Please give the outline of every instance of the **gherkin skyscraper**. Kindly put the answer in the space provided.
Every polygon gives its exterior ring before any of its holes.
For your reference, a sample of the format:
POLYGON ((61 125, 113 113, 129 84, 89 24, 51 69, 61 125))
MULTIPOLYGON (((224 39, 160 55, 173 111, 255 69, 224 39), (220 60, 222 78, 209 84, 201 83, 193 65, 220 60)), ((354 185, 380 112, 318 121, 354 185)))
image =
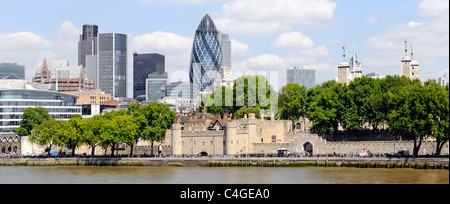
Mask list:
MULTIPOLYGON (((190 73, 191 93, 191 97, 192 97, 201 92, 213 92, 215 80, 218 78, 218 71, 224 63, 223 61, 224 55, 224 50, 222 46, 224 43, 229 45, 225 49, 225 56, 231 56, 230 44, 228 39, 228 35, 223 35, 219 32, 210 16, 207 13, 202 19, 196 31, 194 39, 191 57, 189 75, 190 73), (223 36, 227 36, 224 40, 223 36)), ((231 64, 231 62, 226 62, 226 64, 231 64)))

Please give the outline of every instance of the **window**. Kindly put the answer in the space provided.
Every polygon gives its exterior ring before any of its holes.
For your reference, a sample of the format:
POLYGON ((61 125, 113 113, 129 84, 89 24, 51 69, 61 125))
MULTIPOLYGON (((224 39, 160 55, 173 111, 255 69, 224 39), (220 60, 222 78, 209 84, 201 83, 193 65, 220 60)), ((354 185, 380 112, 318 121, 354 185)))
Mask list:
POLYGON ((272 143, 276 143, 277 142, 276 135, 273 135, 272 138, 272 143))

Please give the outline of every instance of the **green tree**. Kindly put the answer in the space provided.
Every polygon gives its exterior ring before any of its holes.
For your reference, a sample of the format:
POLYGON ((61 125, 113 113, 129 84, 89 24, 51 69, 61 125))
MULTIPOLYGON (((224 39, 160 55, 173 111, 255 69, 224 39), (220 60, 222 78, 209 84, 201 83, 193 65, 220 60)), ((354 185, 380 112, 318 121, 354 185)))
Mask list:
POLYGON ((95 154, 95 148, 101 144, 102 139, 102 135, 104 131, 104 125, 105 121, 104 117, 100 116, 94 116, 93 118, 82 120, 81 126, 81 130, 82 142, 83 143, 90 146, 91 148, 91 156, 93 157, 95 154))
POLYGON ((343 91, 343 85, 334 81, 328 81, 324 83, 308 90, 308 95, 307 116, 312 122, 311 129, 315 132, 319 134, 336 134, 338 130, 339 125, 343 116, 344 105, 340 95, 343 91))
POLYGON ((35 125, 30 136, 29 141, 44 146, 46 146, 46 152, 50 151, 53 145, 55 144, 59 144, 61 143, 57 135, 58 135, 58 131, 59 131, 63 128, 62 123, 61 121, 58 121, 52 118, 50 118, 50 119, 42 121, 39 125, 35 125))
POLYGON ((134 121, 133 117, 129 115, 116 115, 111 122, 113 123, 112 126, 116 128, 112 131, 115 139, 114 141, 118 144, 121 143, 125 143, 132 148, 133 148, 136 143, 137 139, 136 140, 138 133, 138 126, 134 121))
POLYGON ((224 87, 216 89, 213 94, 210 95, 205 98, 199 108, 199 110, 203 110, 205 108, 210 113, 223 115, 223 114, 227 113, 234 116, 234 113, 243 107, 257 107, 267 115, 277 112, 277 94, 264 76, 255 76, 245 75, 236 79, 232 90, 224 87))
POLYGON ((368 123, 372 126, 377 126, 374 118, 377 118, 377 114, 375 111, 374 106, 376 106, 376 103, 372 103, 371 99, 377 98, 376 92, 379 88, 379 85, 375 78, 367 77, 363 76, 355 79, 349 84, 348 89, 348 95, 346 95, 348 115, 351 117, 350 121, 352 121, 351 130, 359 130, 364 123, 368 123))
POLYGON ((81 145, 83 140, 82 139, 83 134, 82 131, 82 119, 80 115, 75 115, 68 121, 61 121, 62 128, 57 131, 57 135, 56 136, 58 137, 59 145, 64 146, 66 146, 71 149, 72 153, 72 156, 75 156, 75 149, 81 145))
POLYGON ((141 136, 143 140, 151 142, 151 156, 153 156, 153 147, 155 141, 161 141, 165 139, 166 132, 172 125, 175 120, 176 116, 174 112, 170 110, 169 106, 161 103, 150 102, 148 105, 142 108, 143 115, 148 124, 143 128, 139 128, 141 132, 141 136))
POLYGON ((39 107, 31 108, 31 107, 25 109, 23 114, 22 116, 22 120, 19 128, 16 128, 15 131, 18 134, 22 136, 30 135, 34 127, 40 124, 45 120, 48 120, 52 118, 49 114, 47 110, 45 108, 39 107))
POLYGON ((286 86, 282 87, 281 91, 278 96, 278 115, 280 119, 292 120, 292 125, 294 125, 294 121, 302 116, 306 116, 307 98, 307 91, 306 87, 295 84, 287 84, 286 86))
POLYGON ((244 116, 249 114, 250 113, 254 113, 256 118, 261 118, 260 115, 260 111, 259 107, 243 107, 236 111, 236 112, 233 117, 237 120, 240 119, 244 118, 244 116))
POLYGON ((443 87, 434 80, 429 80, 424 83, 426 99, 426 107, 428 115, 427 128, 428 132, 427 135, 433 136, 436 140, 436 148, 435 155, 440 155, 441 151, 443 147, 449 139, 448 129, 449 123, 449 94, 448 85, 445 87, 443 87))
POLYGON ((430 120, 427 110, 426 103, 426 90, 419 80, 415 80, 410 86, 405 86, 400 90, 398 94, 394 96, 393 101, 396 105, 388 116, 388 126, 389 124, 388 132, 401 138, 412 139, 414 140, 414 146, 413 155, 417 156, 419 152, 423 139, 428 133, 427 127, 429 126, 430 120))

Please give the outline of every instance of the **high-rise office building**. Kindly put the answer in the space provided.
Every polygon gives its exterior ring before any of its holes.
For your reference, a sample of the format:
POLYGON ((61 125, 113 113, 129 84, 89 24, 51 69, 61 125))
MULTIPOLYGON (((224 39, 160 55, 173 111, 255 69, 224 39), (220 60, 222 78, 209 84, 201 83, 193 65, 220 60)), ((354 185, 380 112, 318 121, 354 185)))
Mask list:
POLYGON ((127 97, 127 91, 126 84, 127 80, 126 76, 127 66, 127 35, 123 34, 113 33, 99 33, 97 41, 97 74, 95 83, 98 83, 98 88, 108 94, 112 94, 113 98, 123 97, 127 97))
POLYGON ((167 84, 168 78, 168 77, 167 73, 156 73, 152 74, 149 74, 147 79, 146 80, 146 101, 159 102, 157 101, 165 97, 165 88, 167 84))
POLYGON ((149 54, 139 54, 135 53, 133 56, 133 74, 134 72, 133 80, 134 78, 133 85, 133 89, 134 91, 133 98, 136 98, 137 96, 146 95, 146 80, 150 74, 157 74, 157 73, 161 74, 165 73, 165 56, 160 54, 153 53, 149 54))
POLYGON ((231 68, 231 42, 229 39, 229 35, 227 34, 220 34, 220 39, 223 56, 222 62, 222 66, 225 66, 231 68))
POLYGON ((314 87, 316 82, 315 78, 315 70, 308 67, 309 66, 304 66, 300 69, 296 67, 292 69, 288 69, 287 72, 287 83, 296 83, 300 85, 300 86, 304 86, 308 89, 314 87))
POLYGON ((231 43, 228 36, 219 32, 210 16, 207 13, 202 19, 196 31, 194 39, 191 57, 189 75, 190 73, 191 93, 191 97, 195 97, 195 95, 201 92, 213 92, 214 90, 215 80, 217 77, 219 69, 226 64, 231 68, 231 43))
POLYGON ((21 65, 19 65, 16 63, 0 63, 0 79, 2 79, 10 75, 10 74, 14 74, 22 79, 25 79, 25 66, 21 65))
POLYGON ((83 68, 86 68, 86 56, 91 55, 96 55, 97 53, 96 44, 97 46, 98 26, 96 25, 83 25, 83 32, 80 36, 80 39, 78 43, 78 65, 83 65, 83 68))

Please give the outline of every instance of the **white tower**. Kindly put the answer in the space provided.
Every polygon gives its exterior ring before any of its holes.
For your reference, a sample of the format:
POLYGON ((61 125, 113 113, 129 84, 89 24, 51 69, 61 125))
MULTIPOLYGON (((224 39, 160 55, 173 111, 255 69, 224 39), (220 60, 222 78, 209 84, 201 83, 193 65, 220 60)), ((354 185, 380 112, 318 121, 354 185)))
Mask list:
POLYGON ((407 40, 405 40, 405 54, 401 61, 401 72, 402 76, 405 76, 411 79, 412 80, 417 79, 421 80, 419 73, 419 69, 420 70, 418 61, 414 59, 413 52, 413 45, 410 46, 411 50, 411 56, 408 56, 407 50, 408 52, 407 45, 407 40))

